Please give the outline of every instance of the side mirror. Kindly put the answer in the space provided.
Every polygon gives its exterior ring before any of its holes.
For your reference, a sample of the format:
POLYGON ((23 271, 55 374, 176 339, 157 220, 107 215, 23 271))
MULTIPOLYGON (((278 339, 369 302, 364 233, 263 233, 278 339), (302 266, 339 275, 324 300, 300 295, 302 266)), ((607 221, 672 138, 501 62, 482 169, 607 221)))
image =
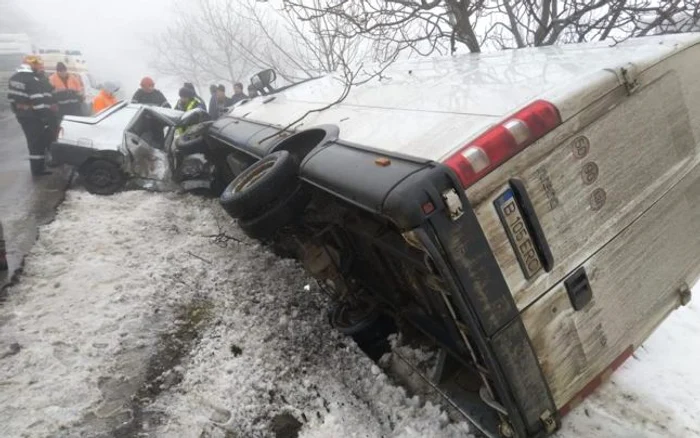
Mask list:
POLYGON ((274 90, 271 86, 272 83, 276 81, 277 77, 275 70, 271 69, 267 69, 257 73, 251 77, 251 84, 258 90, 264 93, 267 92, 271 92, 274 90))

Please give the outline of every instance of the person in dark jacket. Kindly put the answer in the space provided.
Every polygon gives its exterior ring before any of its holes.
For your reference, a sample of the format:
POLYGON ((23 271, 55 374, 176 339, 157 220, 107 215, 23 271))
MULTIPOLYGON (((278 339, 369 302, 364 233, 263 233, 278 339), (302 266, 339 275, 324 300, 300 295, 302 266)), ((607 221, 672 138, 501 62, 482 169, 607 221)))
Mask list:
POLYGON ((12 110, 21 126, 26 137, 30 156, 30 167, 33 175, 38 176, 50 174, 45 168, 45 153, 51 142, 56 139, 58 132, 58 109, 53 96, 53 88, 44 74, 44 65, 40 57, 33 55, 29 55, 24 58, 23 66, 10 78, 8 89, 8 97, 12 110))
POLYGON ((184 87, 179 90, 179 99, 175 109, 182 111, 189 111, 196 108, 200 108, 206 111, 206 107, 201 100, 202 99, 198 99, 195 93, 190 87, 184 87))
POLYGON ((234 85, 234 93, 230 100, 231 100, 233 106, 234 103, 235 104, 240 101, 249 98, 243 92, 243 87, 242 83, 237 83, 235 84, 234 85))
POLYGON ((132 103, 151 105, 162 107, 171 108, 171 106, 161 91, 157 90, 155 87, 155 83, 153 79, 149 77, 144 77, 140 83, 140 88, 136 92, 132 98, 132 103))
POLYGON ((216 120, 219 116, 219 111, 217 103, 217 85, 213 84, 209 86, 210 96, 210 100, 208 110, 210 116, 212 120, 216 120))
POLYGON ((226 113, 228 110, 234 103, 231 99, 226 96, 226 90, 224 84, 219 84, 217 88, 217 99, 216 103, 217 103, 218 114, 217 118, 226 113))
POLYGON ((193 84, 191 83, 185 82, 187 83, 184 83, 183 87, 189 89, 194 93, 194 97, 198 102, 202 108, 206 110, 207 109, 205 101, 198 95, 195 88, 193 84))
POLYGON ((251 98, 251 99, 259 96, 259 93, 257 89, 252 85, 253 84, 249 85, 247 89, 248 91, 248 97, 251 98))

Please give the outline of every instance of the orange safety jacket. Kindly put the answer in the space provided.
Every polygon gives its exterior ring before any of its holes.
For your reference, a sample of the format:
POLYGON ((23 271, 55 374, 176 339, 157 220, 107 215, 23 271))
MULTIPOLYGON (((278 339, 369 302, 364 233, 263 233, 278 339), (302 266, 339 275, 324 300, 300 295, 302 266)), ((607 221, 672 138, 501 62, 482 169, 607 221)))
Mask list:
POLYGON ((109 107, 118 103, 117 98, 113 95, 102 89, 99 94, 94 98, 93 103, 93 111, 95 114, 109 107))
POLYGON ((66 90, 70 90, 74 91, 79 95, 84 95, 84 87, 82 81, 79 76, 69 73, 67 78, 65 81, 57 74, 59 73, 55 73, 50 76, 49 80, 51 84, 56 92, 66 90))
POLYGON ((81 104, 84 99, 84 87, 82 81, 79 76, 69 73, 65 80, 60 77, 56 72, 49 77, 49 81, 53 88, 54 101, 59 105, 59 112, 63 115, 81 115, 81 104))

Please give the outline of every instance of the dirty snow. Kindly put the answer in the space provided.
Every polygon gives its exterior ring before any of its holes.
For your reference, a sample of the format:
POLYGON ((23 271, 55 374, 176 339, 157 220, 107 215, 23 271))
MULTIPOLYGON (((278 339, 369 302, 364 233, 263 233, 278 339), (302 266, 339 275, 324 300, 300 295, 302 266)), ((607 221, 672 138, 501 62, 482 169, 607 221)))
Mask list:
MULTIPOLYGON (((242 437, 293 436, 297 430, 301 438, 388 437, 470 437, 466 424, 450 422, 442 408, 410 394, 395 384, 349 340, 334 332, 327 323, 325 299, 294 261, 282 260, 243 236, 212 200, 172 194, 129 192, 110 197, 96 197, 80 191, 70 191, 54 223, 41 228, 40 239, 28 257, 22 281, 10 290, 7 302, 0 304, 0 437, 144 436, 161 437, 242 437)), ((558 437, 700 437, 700 372, 700 312, 697 302, 675 312, 611 380, 566 418, 558 437)), ((427 363, 434 363, 429 353, 402 350, 402 354, 427 363)))
POLYGON ((466 424, 451 424, 438 407, 407 396, 405 390, 390 383, 386 375, 350 341, 335 333, 327 323, 324 298, 294 261, 282 260, 240 234, 231 221, 222 214, 215 201, 180 195, 129 192, 110 197, 98 197, 72 190, 59 211, 56 221, 41 229, 39 241, 27 259, 21 283, 9 290, 9 299, 0 308, 0 437, 102 436, 115 433, 119 436, 193 437, 274 436, 272 429, 294 430, 298 420, 301 437, 447 437, 468 436, 466 424))

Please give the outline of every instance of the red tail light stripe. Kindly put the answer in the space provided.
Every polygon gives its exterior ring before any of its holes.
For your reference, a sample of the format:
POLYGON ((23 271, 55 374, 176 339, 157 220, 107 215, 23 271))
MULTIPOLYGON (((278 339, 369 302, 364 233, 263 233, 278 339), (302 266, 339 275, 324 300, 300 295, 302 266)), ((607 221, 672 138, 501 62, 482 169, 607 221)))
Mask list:
POLYGON ((472 185, 516 154, 561 124, 561 119, 558 109, 552 104, 543 100, 537 100, 488 130, 476 139, 445 160, 446 164, 455 171, 465 189, 472 185))

